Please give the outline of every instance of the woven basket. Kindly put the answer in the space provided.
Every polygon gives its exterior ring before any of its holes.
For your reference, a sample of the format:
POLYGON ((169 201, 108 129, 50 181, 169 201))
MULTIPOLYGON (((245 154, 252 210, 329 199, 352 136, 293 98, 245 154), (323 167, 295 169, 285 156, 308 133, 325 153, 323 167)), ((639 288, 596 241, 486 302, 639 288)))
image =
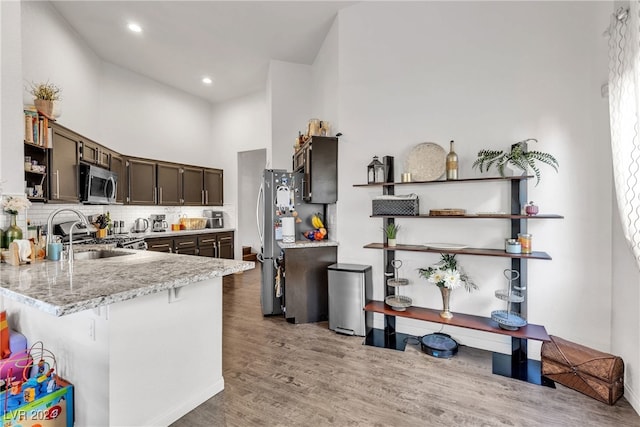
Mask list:
POLYGON ((205 228, 207 219, 202 217, 196 217, 192 218, 181 218, 180 221, 181 225, 184 225, 184 229, 187 230, 196 230, 203 229, 205 228))

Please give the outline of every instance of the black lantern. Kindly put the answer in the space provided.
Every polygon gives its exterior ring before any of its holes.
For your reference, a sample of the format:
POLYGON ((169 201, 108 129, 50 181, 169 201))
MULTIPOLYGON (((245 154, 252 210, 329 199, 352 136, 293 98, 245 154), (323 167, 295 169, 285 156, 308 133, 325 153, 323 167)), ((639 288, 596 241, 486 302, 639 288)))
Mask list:
POLYGON ((368 183, 380 183, 384 182, 385 176, 384 170, 384 166, 379 160, 377 156, 374 156, 373 161, 367 166, 368 183))

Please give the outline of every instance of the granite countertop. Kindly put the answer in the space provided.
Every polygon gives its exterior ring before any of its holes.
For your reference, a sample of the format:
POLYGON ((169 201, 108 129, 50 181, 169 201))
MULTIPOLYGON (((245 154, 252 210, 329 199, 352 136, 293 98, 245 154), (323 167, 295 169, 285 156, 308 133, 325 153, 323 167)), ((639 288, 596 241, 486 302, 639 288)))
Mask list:
MULTIPOLYGON (((118 248, 114 250, 127 255, 90 260, 76 260, 71 264, 67 261, 54 261, 44 260, 16 267, 5 263, 0 264, 0 295, 36 308, 53 315, 60 316, 123 301, 173 288, 177 288, 212 278, 224 276, 253 268, 255 264, 249 261, 223 259, 118 248)), ((79 252, 104 248, 106 245, 74 245, 74 252, 79 252)))
POLYGON ((319 247, 334 246, 338 246, 338 242, 329 240, 314 241, 306 240, 300 240, 293 243, 283 243, 282 241, 278 241, 278 245, 283 249, 308 248, 319 247))

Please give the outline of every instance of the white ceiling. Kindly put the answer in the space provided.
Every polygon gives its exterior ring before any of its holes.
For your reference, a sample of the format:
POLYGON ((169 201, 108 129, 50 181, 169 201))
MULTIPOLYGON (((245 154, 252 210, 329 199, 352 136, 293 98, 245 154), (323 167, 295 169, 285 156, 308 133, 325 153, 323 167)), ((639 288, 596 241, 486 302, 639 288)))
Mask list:
POLYGON ((269 60, 273 59, 311 65, 339 10, 357 2, 349 1, 52 1, 53 5, 70 25, 101 59, 216 103, 257 91, 265 87, 269 60), (135 34, 127 29, 128 21, 135 21, 143 27, 143 33, 135 34), (212 86, 202 85, 201 78, 207 74, 215 80, 212 86))

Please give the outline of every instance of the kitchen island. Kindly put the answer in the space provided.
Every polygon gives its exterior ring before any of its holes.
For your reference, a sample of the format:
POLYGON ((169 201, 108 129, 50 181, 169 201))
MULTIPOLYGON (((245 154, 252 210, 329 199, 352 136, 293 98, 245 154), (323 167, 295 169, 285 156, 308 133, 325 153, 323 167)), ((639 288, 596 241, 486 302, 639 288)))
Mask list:
MULTIPOLYGON (((61 261, 43 261, 17 267, 0 264, 0 290, 10 327, 24 334, 30 344, 39 340, 57 356, 57 374, 74 384, 76 426, 168 425, 225 388, 222 373, 222 276, 253 268, 252 262, 121 249, 117 249, 118 256, 91 260, 61 261)), ((96 248, 83 247, 76 250, 90 250, 96 248)))

